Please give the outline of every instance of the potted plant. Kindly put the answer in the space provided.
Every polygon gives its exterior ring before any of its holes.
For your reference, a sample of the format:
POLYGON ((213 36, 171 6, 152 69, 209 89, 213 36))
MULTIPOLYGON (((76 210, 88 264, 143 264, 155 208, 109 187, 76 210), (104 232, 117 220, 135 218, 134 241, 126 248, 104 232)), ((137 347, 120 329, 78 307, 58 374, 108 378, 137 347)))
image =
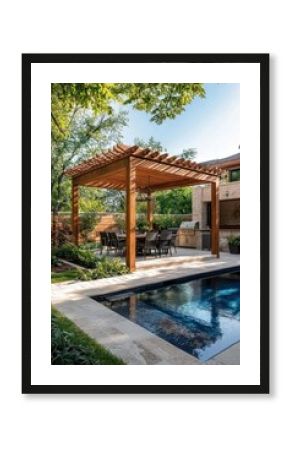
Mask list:
POLYGON ((228 244, 230 252, 230 253, 235 254, 240 254, 240 236, 230 235, 228 238, 228 244))

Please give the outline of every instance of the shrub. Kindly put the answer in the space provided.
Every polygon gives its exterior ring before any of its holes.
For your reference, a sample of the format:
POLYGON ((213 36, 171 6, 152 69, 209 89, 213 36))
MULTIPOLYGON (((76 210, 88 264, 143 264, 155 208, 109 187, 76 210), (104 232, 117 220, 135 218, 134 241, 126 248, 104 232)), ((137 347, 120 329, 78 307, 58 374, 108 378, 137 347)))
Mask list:
POLYGON ((230 235, 227 239, 229 244, 232 245, 236 246, 240 246, 240 236, 232 235, 230 235))
POLYGON ((125 264, 123 264, 121 260, 117 258, 112 259, 104 257, 99 258, 96 269, 88 270, 79 270, 78 274, 78 278, 83 281, 87 281, 91 280, 111 277, 116 275, 120 275, 129 273, 129 270, 125 264))
POLYGON ((94 230, 98 220, 98 217, 96 213, 87 212, 80 215, 80 233, 82 237, 86 240, 88 240, 89 236, 90 233, 94 230))
POLYGON ((141 231, 145 231, 149 230, 149 226, 145 215, 143 214, 139 214, 136 219, 136 225, 137 229, 141 231))
POLYGON ((79 264, 87 268, 95 268, 98 260, 92 253, 92 252, 81 247, 78 247, 73 244, 67 243, 69 244, 65 244, 59 248, 55 249, 55 253, 58 258, 62 258, 74 263, 79 264))
POLYGON ((154 215, 154 219, 153 222, 156 228, 162 229, 175 228, 179 228, 180 224, 185 220, 191 220, 191 216, 188 217, 184 215, 163 214, 159 214, 161 215, 154 215))
POLYGON ((51 257, 51 266, 57 266, 59 263, 59 258, 56 256, 52 254, 51 257))
POLYGON ((87 242, 80 245, 79 248, 81 248, 85 250, 94 251, 96 251, 99 247, 100 249, 100 243, 95 241, 91 241, 93 242, 87 242))
POLYGON ((95 269, 91 271, 86 270, 82 270, 78 271, 78 278, 84 280, 103 278, 128 273, 128 269, 119 258, 109 258, 102 256, 97 258, 92 252, 81 247, 78 247, 72 244, 66 244, 61 247, 53 250, 55 256, 80 265, 88 269, 95 269))

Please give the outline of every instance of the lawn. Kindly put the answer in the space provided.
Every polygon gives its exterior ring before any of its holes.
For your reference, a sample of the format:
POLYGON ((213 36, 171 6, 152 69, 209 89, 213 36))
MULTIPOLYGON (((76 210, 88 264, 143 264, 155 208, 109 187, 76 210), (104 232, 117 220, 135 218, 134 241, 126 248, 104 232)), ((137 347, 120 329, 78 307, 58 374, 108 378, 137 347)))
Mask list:
POLYGON ((56 365, 121 365, 125 363, 113 355, 85 333, 71 321, 58 312, 55 308, 52 308, 52 315, 51 320, 52 324, 51 331, 51 364, 56 365))
POLYGON ((51 283, 59 283, 67 281, 78 280, 78 275, 79 271, 76 269, 69 269, 62 272, 56 272, 52 270, 51 273, 51 283))

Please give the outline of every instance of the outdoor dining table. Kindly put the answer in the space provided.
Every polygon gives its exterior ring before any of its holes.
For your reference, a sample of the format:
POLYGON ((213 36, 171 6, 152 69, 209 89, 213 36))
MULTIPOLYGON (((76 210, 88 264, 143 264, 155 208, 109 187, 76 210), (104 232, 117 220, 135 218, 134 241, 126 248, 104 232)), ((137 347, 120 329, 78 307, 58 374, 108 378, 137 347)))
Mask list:
MULTIPOLYGON (((137 231, 136 236, 136 241, 145 241, 146 235, 146 233, 138 233, 137 231)), ((125 233, 118 233, 117 235, 118 239, 122 240, 126 240, 126 236, 127 237, 125 233)), ((136 247, 136 255, 138 252, 138 244, 136 247)))
MULTIPOLYGON (((137 239, 139 238, 141 239, 146 237, 146 233, 136 233, 136 237, 137 239)), ((126 239, 126 234, 124 233, 118 233, 117 236, 121 239, 126 239)))

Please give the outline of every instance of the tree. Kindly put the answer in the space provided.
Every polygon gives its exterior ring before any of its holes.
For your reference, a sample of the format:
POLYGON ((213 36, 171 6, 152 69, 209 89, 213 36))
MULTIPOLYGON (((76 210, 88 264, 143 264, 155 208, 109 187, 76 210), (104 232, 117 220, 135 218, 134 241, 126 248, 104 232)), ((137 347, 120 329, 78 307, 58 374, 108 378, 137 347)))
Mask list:
POLYGON ((55 137, 63 137, 68 132, 71 112, 77 108, 85 110, 89 109, 97 116, 103 114, 110 115, 114 114, 114 102, 125 105, 132 105, 135 109, 146 112, 151 115, 151 121, 160 124, 167 119, 173 119, 178 115, 182 113, 187 105, 193 101, 196 96, 205 97, 205 91, 203 85, 199 83, 193 83, 189 84, 181 83, 92 83, 52 83, 51 94, 51 108, 52 130, 55 137))
POLYGON ((127 122, 127 117, 125 113, 114 114, 110 116, 104 116, 96 117, 90 112, 84 112, 76 108, 71 114, 66 134, 61 138, 57 133, 57 137, 52 136, 52 166, 51 181, 52 203, 52 211, 56 213, 64 208, 70 209, 70 184, 69 180, 65 178, 64 173, 69 166, 77 164, 94 155, 101 152, 103 148, 112 144, 112 142, 119 142, 122 137, 121 132, 122 128, 127 122))
POLYGON ((155 150, 159 150, 161 152, 166 151, 166 148, 164 148, 160 141, 155 140, 153 136, 151 136, 148 141, 145 140, 141 138, 135 138, 134 140, 134 144, 144 148, 150 148, 155 150))
POLYGON ((143 83, 132 84, 119 84, 114 87, 123 100, 123 104, 131 104, 135 109, 149 113, 152 116, 150 120, 160 125, 166 119, 173 119, 184 111, 186 106, 191 103, 196 96, 205 97, 205 92, 203 84, 197 83, 186 84, 184 83, 143 83))
POLYGON ((185 149, 181 152, 180 157, 185 158, 183 159, 195 160, 197 155, 197 149, 195 148, 187 148, 189 149, 185 149))
POLYGON ((84 186, 80 186, 80 212, 87 213, 104 212, 106 209, 106 199, 104 194, 101 190, 84 186))
POLYGON ((160 191, 155 194, 155 212, 161 214, 190 214, 192 206, 192 189, 189 187, 182 187, 166 191, 160 191))

